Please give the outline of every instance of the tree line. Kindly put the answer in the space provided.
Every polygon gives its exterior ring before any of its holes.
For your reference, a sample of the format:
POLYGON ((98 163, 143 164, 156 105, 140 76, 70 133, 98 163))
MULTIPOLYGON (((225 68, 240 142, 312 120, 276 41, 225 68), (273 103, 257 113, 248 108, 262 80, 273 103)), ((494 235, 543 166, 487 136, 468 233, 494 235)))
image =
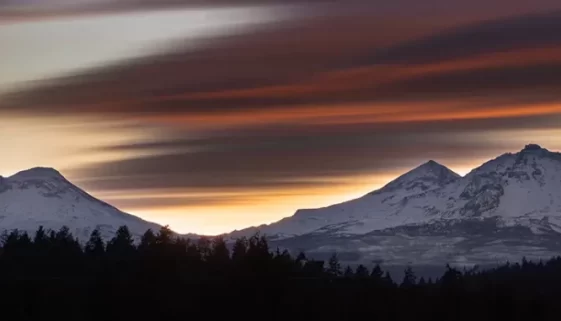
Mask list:
POLYGON ((266 238, 257 234, 249 238, 240 238, 229 244, 220 237, 193 240, 177 237, 167 226, 156 232, 149 230, 136 243, 127 226, 119 227, 113 238, 106 243, 98 230, 94 230, 86 244, 81 244, 65 226, 58 231, 46 231, 41 227, 32 235, 17 230, 3 233, 0 251, 0 299, 3 304, 2 319, 22 320, 48 319, 52 316, 82 320, 146 319, 159 320, 175 318, 233 318, 277 320, 349 320, 362 319, 387 320, 487 320, 500 318, 545 320, 557 318, 557 302, 561 295, 561 256, 545 262, 523 261, 487 270, 446 268, 445 274, 436 279, 418 278, 412 268, 407 268, 402 280, 393 280, 390 274, 379 266, 342 267, 335 253, 327 262, 310 259, 303 253, 293 256, 288 251, 270 248, 266 238))

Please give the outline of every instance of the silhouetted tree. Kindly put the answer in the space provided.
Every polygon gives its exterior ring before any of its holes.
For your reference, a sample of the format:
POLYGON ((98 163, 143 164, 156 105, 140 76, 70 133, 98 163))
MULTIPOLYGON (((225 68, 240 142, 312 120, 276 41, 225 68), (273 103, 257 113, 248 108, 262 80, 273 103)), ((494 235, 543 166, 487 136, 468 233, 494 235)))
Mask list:
POLYGON ((40 226, 36 232, 33 241, 35 248, 41 253, 46 254, 47 251, 49 246, 49 239, 46 232, 43 227, 44 226, 40 226))
POLYGON ((190 240, 188 240, 186 244, 186 257, 188 261, 192 264, 194 263, 198 263, 202 262, 202 255, 199 248, 195 243, 190 240))
POLYGON ((339 276, 342 274, 341 267, 339 260, 336 253, 333 253, 330 258, 328 262, 328 267, 327 272, 330 276, 335 277, 339 276))
POLYGON ((396 284, 393 281, 393 280, 389 271, 386 271, 383 278, 382 279, 382 283, 387 287, 392 287, 396 284))
POLYGON ((92 232, 88 241, 86 244, 84 251, 87 256, 97 258, 102 257, 105 253, 105 244, 101 236, 100 230, 96 228, 92 232))
POLYGON ((307 260, 303 267, 301 272, 303 276, 310 277, 322 277, 325 275, 324 270, 324 261, 307 260))
POLYGON ((50 272, 50 267, 55 264, 49 259, 49 253, 51 246, 49 239, 45 230, 41 225, 36 232, 34 237, 32 243, 34 259, 33 265, 38 274, 43 275, 49 275, 51 271, 50 272))
POLYGON ((108 243, 106 249, 108 255, 118 258, 125 258, 135 254, 134 241, 128 227, 124 226, 120 226, 115 235, 108 243))
POLYGON ((248 241, 248 246, 246 256, 246 261, 249 267, 253 272, 253 276, 257 276, 261 277, 267 274, 271 267, 272 255, 269 249, 267 239, 263 236, 258 235, 260 234, 254 234, 248 241))
POLYGON ((344 275, 345 278, 350 278, 354 277, 355 274, 353 270, 350 266, 347 266, 345 270, 343 275, 344 275))
POLYGON ((63 226, 55 235, 51 245, 52 246, 51 250, 53 253, 61 258, 78 257, 82 255, 82 250, 79 241, 76 239, 74 237, 67 226, 63 226))
POLYGON ((289 320, 296 315, 312 320, 362 319, 375 306, 377 320, 468 320, 505 319, 554 320, 558 318, 556 308, 561 292, 561 256, 540 263, 524 260, 522 264, 508 263, 486 270, 464 268, 459 270, 448 265, 442 277, 434 280, 420 277, 418 283, 411 267, 407 267, 402 285, 397 287, 389 274, 376 265, 368 278, 368 269, 361 264, 354 271, 348 266, 343 274, 346 278, 333 278, 342 275, 336 254, 332 256, 330 265, 324 270, 324 262, 307 258, 303 253, 293 258, 288 251, 281 248, 271 251, 264 237, 256 235, 249 240, 238 240, 229 256, 228 246, 222 238, 214 237, 192 240, 178 237, 165 230, 157 235, 149 231, 144 234, 137 251, 127 228, 122 227, 104 250, 100 231, 93 231, 83 251, 68 228, 48 232, 39 227, 32 239, 24 231, 3 232, 0 250, 0 298, 3 304, 3 318, 33 320, 62 311, 71 315, 81 315, 82 311, 90 309, 84 320, 106 319, 107 314, 116 319, 171 318, 187 310, 214 319, 226 310, 235 318, 247 317, 253 307, 264 307, 274 311, 276 318, 289 320))
POLYGON ((446 270, 444 274, 440 280, 440 282, 444 287, 449 288, 454 288, 459 286, 462 280, 462 276, 461 272, 447 264, 446 266, 446 270))
POLYGON ((296 257, 296 262, 302 262, 302 263, 308 260, 307 259, 307 258, 304 252, 300 251, 296 257))
POLYGON ((152 229, 148 229, 142 236, 138 247, 138 251, 144 255, 148 255, 152 253, 155 249, 154 249, 156 242, 156 237, 152 229))
POLYGON ((267 258, 270 257, 270 252, 267 241, 265 236, 260 236, 259 234, 255 234, 250 238, 248 242, 247 255, 251 257, 267 258))
POLYGON ((156 237, 155 242, 158 246, 169 246, 173 241, 173 236, 174 234, 169 227, 170 226, 163 226, 158 233, 156 237))
POLYGON ((416 285, 416 279, 417 279, 415 274, 410 266, 409 266, 405 269, 404 273, 404 277, 402 282, 400 286, 403 288, 410 288, 416 285))
POLYGON ((29 259, 32 253, 32 242, 28 235, 25 231, 22 232, 16 229, 4 236, 3 245, 3 256, 7 259, 11 261, 11 263, 24 265, 29 263, 29 259))
POLYGON ((226 243, 222 237, 215 237, 212 241, 211 250, 210 254, 208 258, 208 262, 214 267, 214 271, 222 274, 226 272, 230 267, 230 254, 226 243))
POLYGON ((298 273, 301 268, 300 263, 295 261, 287 250, 280 251, 278 247, 272 260, 273 271, 277 278, 281 278, 289 275, 293 273, 298 273))
POLYGON ((370 276, 372 276, 370 277, 376 280, 381 281, 383 277, 383 272, 379 264, 375 264, 377 265, 372 269, 370 276))
POLYGON ((211 254, 211 242, 209 238, 207 237, 202 237, 197 240, 197 248, 201 258, 206 261, 211 254))
POLYGON ((365 278, 369 277, 369 272, 367 268, 363 265, 362 264, 358 266, 355 272, 355 276, 359 278, 365 278))
POLYGON ((232 259, 235 264, 241 264, 244 260, 247 254, 247 250, 248 242, 246 238, 245 237, 241 237, 241 238, 236 239, 232 249, 232 259))

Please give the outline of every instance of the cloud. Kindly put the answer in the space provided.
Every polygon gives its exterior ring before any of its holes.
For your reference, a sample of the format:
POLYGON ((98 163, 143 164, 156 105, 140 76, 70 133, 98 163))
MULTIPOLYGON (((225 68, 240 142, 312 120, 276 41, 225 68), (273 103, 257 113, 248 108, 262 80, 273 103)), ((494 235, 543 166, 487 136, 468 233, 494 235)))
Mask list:
POLYGON ((333 23, 332 19, 353 20, 368 19, 367 15, 305 21, 286 27, 277 26, 263 31, 211 39, 196 50, 180 51, 71 76, 7 97, 8 108, 38 112, 97 113, 188 113, 208 113, 230 111, 260 110, 305 105, 322 105, 327 107, 344 102, 386 102, 416 100, 431 101, 449 97, 463 98, 476 95, 503 98, 508 91, 516 90, 518 100, 522 96, 550 97, 555 100, 559 84, 558 77, 561 47, 561 11, 538 16, 526 16, 468 26, 451 32, 386 46, 383 40, 376 40, 379 31, 367 20, 348 25, 337 32, 338 27, 328 27, 327 22, 333 23), (348 35, 360 31, 361 38, 349 39, 348 35), (330 33, 329 41, 320 40, 325 33, 330 33), (365 52, 373 52, 368 58, 363 57, 365 52))
POLYGON ((75 1, 59 0, 40 1, 33 3, 22 1, 0 0, 0 18, 7 22, 16 22, 28 20, 55 19, 63 17, 73 17, 87 15, 97 15, 118 14, 130 12, 198 8, 229 8, 249 6, 279 6, 309 4, 317 3, 322 4, 336 2, 338 0, 291 0, 287 1, 275 0, 79 0, 75 1))
MULTIPOLYGON (((499 124, 513 117, 534 124, 534 117, 555 115, 561 112, 558 104, 561 68, 561 11, 474 24, 435 35, 401 41, 387 46, 368 15, 334 17, 304 20, 285 27, 278 26, 258 32, 211 39, 197 50, 177 51, 120 65, 109 66, 61 79, 7 96, 2 107, 13 112, 52 115, 60 113, 76 115, 101 115, 133 119, 157 126, 173 126, 165 129, 169 140, 157 143, 156 149, 165 148, 169 154, 131 160, 100 176, 112 176, 128 170, 156 175, 185 166, 196 169, 187 183, 165 182, 174 185, 191 184, 199 186, 226 184, 280 184, 278 179, 291 175, 297 177, 307 173, 311 176, 346 174, 384 168, 382 164, 368 161, 369 166, 352 159, 359 155, 368 155, 371 143, 390 149, 399 135, 414 135, 399 124, 421 123, 414 128, 425 131, 433 121, 441 122, 436 127, 452 130, 448 124, 460 120, 473 119, 484 125, 488 116, 499 124), (266 128, 280 128, 284 131, 304 134, 279 138, 266 128), (376 130, 386 123, 390 123, 396 136, 388 137, 387 132, 376 130), (370 124, 370 131, 354 133, 352 127, 358 124, 370 124), (257 165, 249 160, 260 163, 260 178, 248 173, 257 165), (326 157, 332 158, 331 163, 316 167, 315 162, 326 157), (342 27, 328 27, 334 20, 341 19, 342 27), (205 179, 210 173, 217 173, 216 179, 205 179), (360 37, 354 38, 347 35, 360 31, 360 37), (329 32, 329 42, 319 37, 329 32), (340 140, 345 141, 338 145, 327 144, 340 140), (203 138, 185 139, 192 134, 203 138), (367 60, 364 53, 371 51, 367 60), (338 138, 341 133, 349 135, 338 138)), ((114 146, 109 148, 149 148, 150 144, 134 146, 114 146)), ((414 150, 413 146, 403 146, 407 150, 414 150)))
POLYGON ((560 118, 538 117, 524 119, 528 123, 521 127, 521 119, 484 120, 404 123, 390 126, 383 124, 316 126, 307 124, 229 131, 195 139, 164 139, 154 142, 111 146, 103 148, 103 152, 122 151, 147 155, 124 160, 91 165, 70 174, 78 177, 89 176, 96 179, 86 183, 97 190, 110 190, 164 188, 187 188, 201 190, 233 190, 303 188, 316 187, 318 178, 329 179, 359 176, 365 173, 380 174, 393 171, 397 168, 410 168, 428 159, 469 159, 490 155, 497 150, 507 151, 513 145, 489 138, 485 141, 463 141, 462 137, 494 127, 509 131, 518 130, 555 129, 560 118))
MULTIPOLYGON (((154 191, 169 189, 187 194, 208 193, 203 196, 185 196, 184 202, 173 196, 146 196, 139 206, 178 206, 231 204, 254 199, 261 193, 308 192, 335 181, 350 185, 356 177, 400 172, 431 158, 456 166, 471 166, 500 152, 515 150, 531 139, 558 132, 561 112, 561 11, 504 18, 459 26, 452 22, 437 23, 394 16, 390 19, 373 19, 372 9, 344 14, 306 15, 261 29, 229 36, 208 38, 193 49, 176 49, 164 54, 113 65, 47 81, 5 96, 0 105, 1 112, 50 117, 61 115, 104 117, 136 122, 157 132, 154 139, 92 146, 90 153, 123 153, 134 156, 78 166, 65 172, 90 190, 128 194, 131 190, 154 191)), ((133 206, 132 200, 115 196, 117 205, 133 206)))
POLYGON ((561 23, 559 19, 561 15, 561 11, 553 11, 544 13, 519 16, 495 20, 480 22, 469 26, 465 26, 426 37, 385 49, 372 57, 370 61, 376 63, 420 63, 476 55, 493 51, 503 51, 521 48, 536 47, 551 45, 559 45, 560 37, 558 33, 561 29, 561 23))

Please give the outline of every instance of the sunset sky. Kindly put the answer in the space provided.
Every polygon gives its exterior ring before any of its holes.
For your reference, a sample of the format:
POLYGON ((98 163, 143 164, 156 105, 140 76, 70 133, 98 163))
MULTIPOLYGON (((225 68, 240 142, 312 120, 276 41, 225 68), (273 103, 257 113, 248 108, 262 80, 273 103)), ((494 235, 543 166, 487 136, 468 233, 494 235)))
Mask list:
POLYGON ((434 159, 461 174, 502 153, 519 151, 528 143, 537 143, 551 150, 561 150, 561 2, 557 0, 482 0, 460 1, 438 0, 349 1, 153 0, 0 0, 0 175, 6 176, 34 166, 54 167, 76 185, 123 210, 182 232, 214 234, 275 221, 292 214, 299 208, 321 207, 364 195, 427 160, 434 159))

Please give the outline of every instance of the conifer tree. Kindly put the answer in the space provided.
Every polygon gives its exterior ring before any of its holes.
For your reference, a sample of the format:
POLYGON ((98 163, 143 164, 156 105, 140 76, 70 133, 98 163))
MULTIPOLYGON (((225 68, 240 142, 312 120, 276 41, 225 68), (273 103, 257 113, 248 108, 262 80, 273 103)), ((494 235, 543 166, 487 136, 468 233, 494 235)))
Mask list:
POLYGON ((185 252, 184 258, 185 258, 186 269, 192 272, 197 271, 201 268, 203 263, 201 254, 198 247, 196 243, 189 239, 180 242, 184 242, 185 252))
POLYGON ((40 226, 36 232, 34 238, 33 242, 37 250, 46 251, 46 250, 48 246, 48 237, 46 232, 43 227, 44 226, 40 226))
POLYGON ((258 258, 265 259, 270 258, 270 253, 267 240, 264 236, 259 235, 259 233, 257 233, 251 237, 248 242, 247 255, 254 258, 258 258))
POLYGON ((303 266, 301 270, 303 275, 309 277, 325 277, 326 275, 324 268, 324 261, 307 260, 305 264, 303 266))
POLYGON ((416 279, 417 279, 415 274, 410 266, 409 266, 405 269, 404 273, 404 277, 402 282, 400 286, 404 288, 410 288, 415 286, 416 284, 416 279))
POLYGON ((299 262, 303 262, 307 261, 307 258, 304 252, 299 252, 299 253, 296 258, 296 261, 299 262))
POLYGON ((49 271, 49 266, 51 263, 49 260, 50 243, 46 231, 41 225, 36 232, 33 241, 32 247, 33 247, 32 251, 35 257, 35 261, 34 263, 36 271, 39 273, 47 274, 49 271))
POLYGON ((338 277, 342 274, 341 267, 338 257, 336 253, 333 253, 330 258, 328 262, 328 267, 327 272, 330 276, 334 277, 338 277))
POLYGON ((350 266, 347 266, 345 270, 343 275, 344 275, 345 278, 351 278, 355 276, 355 274, 353 270, 350 266))
POLYGON ((234 263, 238 264, 242 262, 245 258, 247 254, 247 250, 248 244, 247 238, 243 237, 236 239, 232 249, 232 259, 234 263))
POLYGON ((74 238, 74 237, 67 226, 63 226, 54 236, 54 242, 52 243, 53 247, 54 253, 64 259, 68 259, 72 256, 74 257, 81 256, 82 252, 81 246, 78 240, 74 238))
POLYGON ((367 268, 362 264, 358 266, 355 272, 355 276, 358 278, 366 278, 370 275, 369 274, 368 268, 367 268))
POLYGON ((218 237, 213 238, 211 248, 210 261, 214 264, 225 267, 227 266, 230 260, 230 254, 228 249, 226 243, 222 237, 218 236, 218 237))
POLYGON ((202 237, 197 240, 197 246, 196 244, 199 253, 202 260, 206 261, 209 257, 211 254, 211 242, 209 238, 207 237, 202 237))
POLYGON ((102 257, 105 253, 105 244, 101 236, 100 230, 96 228, 92 232, 88 241, 86 244, 85 249, 85 254, 90 257, 94 257, 97 258, 102 257))
POLYGON ((151 253, 156 243, 156 236, 153 232, 152 229, 148 229, 142 236, 138 247, 139 252, 144 255, 151 253))
POLYGON ((372 269, 372 271, 370 275, 373 279, 381 281, 383 277, 384 274, 379 264, 375 264, 377 265, 372 269))
POLYGON ((442 277, 440 281, 440 282, 443 286, 448 288, 457 287, 461 281, 462 277, 462 274, 457 269, 453 268, 448 264, 446 266, 446 271, 442 277))
POLYGON ((396 284, 393 281, 393 280, 389 271, 386 271, 383 278, 382 279, 383 284, 388 287, 392 287, 396 284))
POLYGON ((173 231, 166 225, 161 228, 156 237, 155 242, 157 245, 162 246, 167 246, 171 244, 173 240, 173 231))
POLYGON ((118 229, 114 237, 108 242, 106 250, 108 254, 114 257, 118 257, 123 258, 134 254, 135 250, 134 241, 127 226, 122 226, 118 228, 118 229))
POLYGON ((247 268, 251 269, 253 276, 263 276, 271 272, 271 267, 272 255, 270 252, 267 240, 264 236, 260 236, 258 233, 249 238, 245 262, 248 265, 247 268))

